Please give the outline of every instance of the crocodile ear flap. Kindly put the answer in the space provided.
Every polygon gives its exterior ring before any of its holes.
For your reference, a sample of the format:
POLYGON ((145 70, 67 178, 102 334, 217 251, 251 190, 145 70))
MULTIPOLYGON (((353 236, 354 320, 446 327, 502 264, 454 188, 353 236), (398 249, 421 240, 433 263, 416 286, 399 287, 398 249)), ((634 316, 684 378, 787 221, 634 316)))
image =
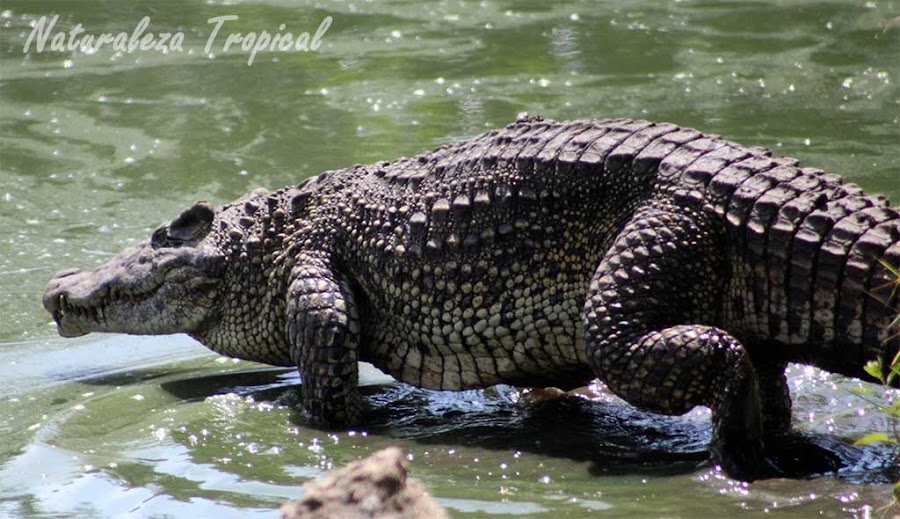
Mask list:
POLYGON ((210 230, 215 214, 213 207, 204 200, 196 202, 168 225, 167 236, 170 241, 185 242, 199 240, 206 236, 210 230))

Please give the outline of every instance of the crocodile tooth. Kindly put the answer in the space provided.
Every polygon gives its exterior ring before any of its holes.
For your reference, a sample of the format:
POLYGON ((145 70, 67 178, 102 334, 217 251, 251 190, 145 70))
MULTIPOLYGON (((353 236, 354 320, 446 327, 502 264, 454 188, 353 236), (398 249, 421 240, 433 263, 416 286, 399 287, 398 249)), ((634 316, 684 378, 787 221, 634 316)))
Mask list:
POLYGON ((59 321, 66 315, 66 299, 64 295, 60 295, 58 298, 58 308, 56 309, 55 316, 56 320, 59 321))

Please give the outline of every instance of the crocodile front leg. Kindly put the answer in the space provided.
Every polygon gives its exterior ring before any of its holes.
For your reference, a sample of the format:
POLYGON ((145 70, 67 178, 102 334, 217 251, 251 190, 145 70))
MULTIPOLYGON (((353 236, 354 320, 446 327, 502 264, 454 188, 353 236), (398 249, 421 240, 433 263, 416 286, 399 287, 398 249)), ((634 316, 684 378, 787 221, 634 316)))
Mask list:
POLYGON ((682 414, 699 404, 712 408, 713 439, 710 447, 713 460, 735 478, 753 479, 763 474, 763 421, 757 375, 746 348, 728 332, 715 326, 725 283, 723 273, 727 271, 721 239, 698 213, 660 203, 639 210, 619 234, 597 269, 588 290, 584 313, 588 361, 595 372, 614 392, 636 407, 663 414, 682 414))
POLYGON ((334 273, 325 259, 300 255, 293 270, 287 307, 288 317, 288 333, 294 361, 298 367, 301 378, 302 412, 312 424, 327 426, 345 426, 357 423, 360 417, 361 401, 358 391, 359 322, 354 296, 349 284, 334 273))

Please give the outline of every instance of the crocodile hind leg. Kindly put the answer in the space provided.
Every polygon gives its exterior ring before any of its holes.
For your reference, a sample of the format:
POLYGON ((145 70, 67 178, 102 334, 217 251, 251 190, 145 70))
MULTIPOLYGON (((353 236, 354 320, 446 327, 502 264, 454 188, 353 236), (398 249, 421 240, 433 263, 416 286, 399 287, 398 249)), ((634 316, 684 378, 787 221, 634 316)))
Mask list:
POLYGON ((782 361, 754 358, 754 365, 759 382, 760 399, 764 430, 766 437, 786 432, 790 429, 792 416, 791 411, 792 404, 788 385, 785 373, 787 363, 782 361))
POLYGON ((743 479, 755 479, 763 473, 763 423, 756 371, 745 347, 728 332, 711 324, 716 323, 727 270, 721 239, 701 215, 684 208, 648 205, 638 210, 617 236, 596 270, 588 289, 583 316, 585 324, 588 361, 598 377, 614 392, 633 405, 657 413, 679 415, 700 404, 712 408, 713 439, 710 446, 712 457, 730 475, 743 479))
POLYGON ((288 319, 288 336, 291 343, 292 354, 301 376, 301 409, 307 420, 317 425, 330 426, 352 425, 358 421, 361 410, 361 398, 357 390, 358 374, 359 321, 353 292, 349 284, 337 276, 323 259, 300 255, 293 270, 287 307, 288 319))

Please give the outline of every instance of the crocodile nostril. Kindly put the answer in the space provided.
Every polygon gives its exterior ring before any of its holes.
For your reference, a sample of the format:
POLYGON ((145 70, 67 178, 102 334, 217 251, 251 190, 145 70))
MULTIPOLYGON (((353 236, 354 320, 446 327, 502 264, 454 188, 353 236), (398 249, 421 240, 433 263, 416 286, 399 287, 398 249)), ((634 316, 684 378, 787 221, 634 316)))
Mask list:
POLYGON ((55 273, 53 277, 55 279, 67 277, 78 274, 82 272, 80 269, 74 268, 67 269, 61 270, 55 273))

